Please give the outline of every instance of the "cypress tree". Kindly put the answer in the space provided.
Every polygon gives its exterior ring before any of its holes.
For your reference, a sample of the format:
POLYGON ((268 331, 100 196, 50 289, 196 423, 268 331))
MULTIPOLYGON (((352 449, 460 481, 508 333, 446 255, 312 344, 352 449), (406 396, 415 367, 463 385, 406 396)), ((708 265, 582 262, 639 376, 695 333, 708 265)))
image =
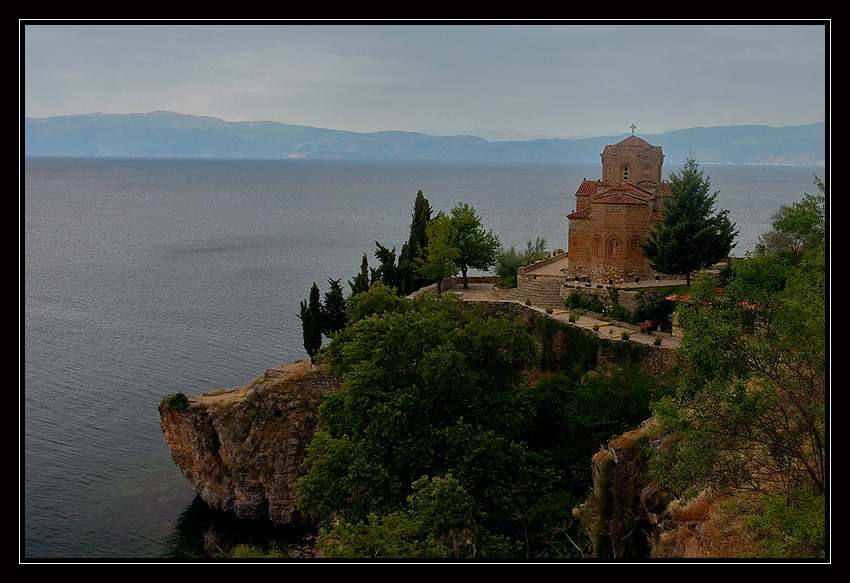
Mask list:
POLYGON ((431 220, 432 208, 420 189, 416 197, 408 241, 403 245, 399 260, 399 274, 398 279, 399 291, 401 295, 407 295, 423 286, 432 282, 423 278, 417 268, 419 262, 423 257, 424 251, 428 243, 427 230, 428 224, 431 220))
POLYGON ((351 289, 351 295, 355 295, 369 290, 370 282, 370 274, 367 255, 365 253, 362 259, 360 272, 356 275, 354 279, 349 281, 349 285, 351 289))
POLYGON ((342 289, 338 280, 329 279, 330 291, 326 293, 322 313, 323 318, 322 331, 325 336, 329 338, 332 334, 340 331, 345 327, 346 321, 346 301, 344 297, 342 289))
POLYGON ((318 286, 314 282, 310 292, 309 301, 303 299, 301 303, 299 317, 302 322, 303 344, 308 355, 314 363, 315 357, 322 344, 323 319, 318 286))

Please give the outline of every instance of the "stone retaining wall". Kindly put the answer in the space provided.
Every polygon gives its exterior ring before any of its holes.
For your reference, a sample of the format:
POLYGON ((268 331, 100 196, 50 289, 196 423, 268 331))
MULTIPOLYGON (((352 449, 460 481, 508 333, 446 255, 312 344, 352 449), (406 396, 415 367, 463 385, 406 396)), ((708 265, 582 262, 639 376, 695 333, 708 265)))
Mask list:
MULTIPOLYGON (((607 339, 600 336, 595 332, 556 318, 542 309, 515 302, 471 300, 464 300, 464 304, 469 306, 484 305, 489 312, 503 313, 514 319, 521 319, 533 326, 535 320, 545 318, 558 322, 564 326, 569 326, 584 335, 598 338, 597 359, 597 365, 610 363, 623 365, 636 364, 652 371, 660 373, 668 369, 672 364, 675 357, 670 349, 664 347, 616 339, 607 339)), ((637 326, 633 326, 617 322, 617 325, 637 330, 637 326)), ((669 333, 663 335, 669 337, 669 333)))

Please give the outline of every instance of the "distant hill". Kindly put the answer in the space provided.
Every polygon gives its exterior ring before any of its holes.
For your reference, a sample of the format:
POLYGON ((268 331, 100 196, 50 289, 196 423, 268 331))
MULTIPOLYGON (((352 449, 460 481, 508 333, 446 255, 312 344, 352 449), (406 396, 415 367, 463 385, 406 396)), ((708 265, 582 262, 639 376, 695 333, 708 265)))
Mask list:
MULTIPOLYGON (((433 160, 523 162, 598 162, 605 145, 615 143, 627 135, 574 139, 540 139, 525 141, 489 141, 473 136, 436 136, 413 132, 391 131, 360 133, 273 122, 227 122, 217 118, 159 111, 148 113, 124 114, 87 114, 41 118, 24 118, 24 155, 30 156, 99 157, 273 158, 433 160)), ((692 153, 700 163, 781 164, 817 165, 825 162, 826 130, 824 121, 813 124, 778 128, 754 125, 693 128, 652 135, 638 134, 654 145, 662 146, 667 164, 678 164, 692 153)))

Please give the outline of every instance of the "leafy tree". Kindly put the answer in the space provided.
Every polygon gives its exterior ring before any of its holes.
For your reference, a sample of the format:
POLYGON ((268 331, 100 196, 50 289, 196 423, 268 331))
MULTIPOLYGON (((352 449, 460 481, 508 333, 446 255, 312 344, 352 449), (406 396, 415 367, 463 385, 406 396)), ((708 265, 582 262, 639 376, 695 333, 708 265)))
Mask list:
MULTIPOLYGON (((490 529, 522 528, 505 509, 524 504, 526 493, 541 487, 542 481, 523 444, 513 440, 522 416, 514 389, 522 380, 521 371, 534 360, 535 346, 523 323, 497 318, 484 319, 450 296, 439 298, 426 293, 412 300, 397 297, 389 312, 372 314, 349 322, 345 330, 335 336, 321 356, 334 373, 342 375, 345 389, 327 396, 319 411, 319 428, 311 444, 306 462, 307 474, 298 482, 299 508, 330 520, 335 517, 352 524, 367 520, 370 514, 385 516, 405 510, 415 482, 423 476, 446 476, 449 472, 475 501, 476 519, 487 515, 490 529)), ((380 293, 377 283, 363 298, 380 293)))
POLYGON ((306 351, 311 360, 315 362, 315 357, 322 345, 323 323, 323 315, 320 300, 320 293, 318 287, 314 281, 310 291, 309 300, 302 300, 300 307, 300 312, 299 317, 302 322, 303 344, 306 351))
POLYGON ((427 229, 427 236, 428 242, 426 246, 424 255, 419 258, 417 264, 417 270, 422 278, 436 281, 438 286, 438 294, 442 294, 442 281, 457 274, 458 269, 456 265, 460 258, 460 252, 456 244, 457 234, 453 226, 451 219, 441 212, 429 222, 427 229))
POLYGON ((357 294, 352 296, 348 299, 346 310, 346 320, 349 325, 372 315, 403 311, 407 304, 391 289, 385 286, 382 282, 378 281, 369 288, 366 293, 357 294))
POLYGON ((785 255, 796 261, 800 258, 804 249, 818 245, 825 239, 825 184, 815 176, 814 182, 820 192, 814 195, 806 193, 801 201, 796 202, 789 206, 784 205, 774 214, 772 226, 773 230, 761 236, 759 241, 761 253, 778 254, 785 255))
POLYGON ((476 558, 508 555, 509 551, 503 540, 489 536, 476 522, 474 500, 456 478, 449 474, 432 478, 424 476, 414 483, 405 509, 386 515, 369 514, 364 521, 338 521, 332 530, 323 529, 320 534, 320 543, 328 558, 422 558, 441 559, 476 558))
POLYGON ((685 275, 689 286, 692 272, 712 265, 729 254, 737 234, 726 210, 722 210, 715 214, 713 209, 717 194, 710 194, 710 180, 703 176, 694 157, 688 157, 680 174, 673 173, 670 177, 671 196, 665 201, 662 221, 652 227, 642 245, 644 254, 650 261, 653 269, 663 273, 685 275))
POLYGON ((773 495, 791 496, 802 489, 822 496, 826 487, 825 427, 826 341, 825 294, 826 285, 825 246, 807 250, 798 266, 772 257, 758 257, 734 262, 720 298, 715 293, 717 282, 709 278, 694 285, 690 303, 681 305, 676 312, 685 331, 680 351, 684 358, 684 375, 675 397, 660 400, 655 411, 665 430, 676 438, 669 448, 654 457, 654 471, 676 494, 685 494, 705 488, 741 488, 773 495))
POLYGON ((463 277, 463 288, 468 289, 468 282, 467 273, 469 268, 484 270, 489 269, 496 261, 501 245, 497 236, 490 231, 484 231, 481 221, 474 208, 465 203, 460 203, 451 210, 451 223, 457 234, 454 243, 458 251, 458 257, 454 260, 463 277))

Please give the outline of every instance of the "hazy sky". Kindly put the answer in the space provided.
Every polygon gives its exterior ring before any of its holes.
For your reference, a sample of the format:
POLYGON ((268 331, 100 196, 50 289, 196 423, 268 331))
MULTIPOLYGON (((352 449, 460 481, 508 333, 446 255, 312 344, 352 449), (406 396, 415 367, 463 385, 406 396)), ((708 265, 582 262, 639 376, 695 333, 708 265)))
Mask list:
POLYGON ((720 24, 698 23, 536 23, 264 24, 232 22, 162 23, 155 21, 114 24, 52 24, 33 21, 22 28, 24 115, 38 117, 85 113, 132 113, 166 110, 236 121, 265 120, 363 132, 393 130, 474 134, 495 139, 487 130, 505 130, 535 136, 573 137, 624 133, 633 122, 644 135, 693 126, 760 124, 775 126, 806 124, 826 120, 828 39, 826 24, 771 22, 720 24))

